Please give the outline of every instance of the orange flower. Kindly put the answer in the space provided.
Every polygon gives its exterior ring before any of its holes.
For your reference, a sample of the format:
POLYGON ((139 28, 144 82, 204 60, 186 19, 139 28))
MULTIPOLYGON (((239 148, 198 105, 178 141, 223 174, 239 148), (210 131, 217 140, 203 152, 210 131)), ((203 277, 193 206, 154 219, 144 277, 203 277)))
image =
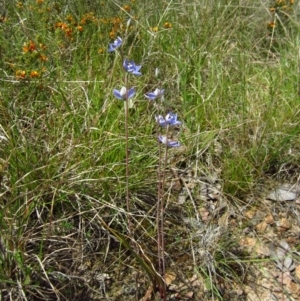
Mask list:
POLYGON ((36 50, 36 47, 34 43, 30 40, 29 43, 25 44, 27 43, 24 43, 23 50, 25 52, 32 52, 36 50))
POLYGON ((275 28, 275 22, 271 21, 273 22, 268 23, 268 27, 271 28, 275 28))
POLYGON ((115 38, 116 37, 116 33, 113 29, 109 34, 110 38, 115 38))
POLYGON ((272 7, 269 9, 271 13, 274 13, 276 10, 276 8, 272 7))
POLYGON ((26 76, 26 71, 22 70, 17 70, 16 73, 16 78, 19 79, 24 79, 26 76))
POLYGON ((71 37, 72 35, 72 29, 71 28, 67 28, 66 30, 65 28, 65 32, 67 37, 71 37))
POLYGON ((39 46, 42 50, 46 50, 46 46, 44 44, 40 43, 39 46))
POLYGON ((34 70, 35 71, 31 71, 30 76, 31 78, 38 77, 39 77, 39 73, 38 72, 34 70))
POLYGON ((130 12, 131 9, 129 5, 124 5, 123 8, 125 11, 130 12))
POLYGON ((66 20, 71 23, 74 23, 74 19, 72 15, 67 15, 66 20))
POLYGON ((158 27, 156 26, 154 27, 152 27, 151 30, 153 32, 158 32, 158 27))
POLYGON ((165 22, 163 26, 165 28, 172 28, 172 24, 169 22, 165 22))
POLYGON ((75 28, 79 31, 82 32, 83 30, 83 26, 79 25, 75 28))
POLYGON ((115 26, 117 27, 121 22, 122 24, 122 22, 121 18, 117 17, 115 17, 111 19, 111 23, 115 26))
POLYGON ((40 54, 40 57, 39 57, 41 61, 47 61, 48 59, 46 55, 42 54, 40 54))
POLYGON ((61 28, 61 27, 63 23, 61 22, 57 22, 55 25, 56 28, 61 28))
POLYGON ((55 26, 58 28, 62 28, 60 29, 64 30, 68 29, 68 25, 66 23, 62 22, 57 22, 55 26))

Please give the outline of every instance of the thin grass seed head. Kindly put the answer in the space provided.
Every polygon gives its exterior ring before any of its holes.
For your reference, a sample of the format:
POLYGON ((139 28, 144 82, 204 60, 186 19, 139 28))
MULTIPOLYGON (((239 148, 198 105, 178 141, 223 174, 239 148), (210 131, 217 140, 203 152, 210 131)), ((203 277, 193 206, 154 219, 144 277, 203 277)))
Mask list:
POLYGON ((141 66, 140 65, 136 65, 132 60, 130 61, 126 59, 125 59, 123 63, 123 66, 124 68, 127 72, 137 76, 141 75, 140 68, 141 70, 141 66))
POLYGON ((120 37, 116 37, 118 38, 112 43, 109 43, 109 47, 108 52, 113 52, 117 49, 122 45, 122 39, 120 37))
POLYGON ((175 147, 179 147, 180 145, 181 144, 177 141, 173 141, 166 138, 168 137, 161 135, 159 135, 158 138, 159 142, 166 145, 166 146, 171 148, 175 147))
POLYGON ((150 100, 154 100, 163 96, 165 90, 164 89, 160 90, 161 89, 155 89, 155 91, 153 92, 149 92, 145 94, 145 97, 150 100))
POLYGON ((128 91, 127 88, 123 86, 120 91, 116 89, 113 90, 113 93, 115 97, 121 100, 124 100, 132 98, 135 94, 135 90, 134 88, 130 88, 128 91))

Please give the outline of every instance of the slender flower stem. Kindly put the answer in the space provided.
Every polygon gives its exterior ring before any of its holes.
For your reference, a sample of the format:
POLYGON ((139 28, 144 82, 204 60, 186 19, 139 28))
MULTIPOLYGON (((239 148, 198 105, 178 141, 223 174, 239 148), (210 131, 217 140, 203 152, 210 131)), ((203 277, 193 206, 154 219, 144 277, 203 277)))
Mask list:
MULTIPOLYGON (((158 262, 159 272, 161 276, 163 271, 162 272, 161 252, 161 239, 160 226, 161 202, 163 197, 162 188, 161 166, 162 156, 162 147, 160 142, 158 142, 159 152, 158 172, 157 170, 158 177, 158 182, 157 187, 158 191, 157 192, 157 216, 156 220, 157 224, 157 236, 158 256, 158 262)), ((157 124, 157 128, 159 129, 158 122, 157 124)))
MULTIPOLYGON (((163 275, 165 275, 165 259, 164 254, 165 250, 164 237, 164 190, 165 186, 166 170, 167 163, 168 157, 168 149, 167 144, 165 148, 164 164, 163 169, 162 188, 163 197, 161 201, 161 214, 160 218, 161 226, 160 228, 161 232, 161 243, 162 261, 162 267, 163 275)), ((168 137, 169 126, 167 126, 166 131, 166 137, 168 137)))
POLYGON ((132 237, 132 228, 130 214, 130 202, 129 181, 129 144, 128 123, 129 107, 128 103, 129 99, 128 94, 129 89, 128 84, 127 76, 125 73, 125 85, 126 89, 125 110, 125 149, 126 157, 125 161, 126 169, 126 176, 125 174, 126 180, 126 198, 127 216, 127 220, 128 226, 129 236, 132 237))
POLYGON ((128 79, 127 74, 123 67, 124 56, 123 53, 122 49, 120 49, 120 53, 122 68, 124 71, 124 84, 126 88, 125 109, 125 149, 126 157, 125 161, 126 169, 125 179, 126 191, 126 199, 127 219, 129 236, 132 238, 132 228, 130 214, 130 201, 129 180, 129 136, 128 131, 129 107, 128 103, 129 99, 129 90, 128 79))
MULTIPOLYGON (((158 191, 157 214, 157 229, 158 257, 159 274, 164 278, 165 276, 165 254, 164 256, 165 251, 164 228, 164 190, 165 184, 166 170, 168 155, 168 149, 167 144, 165 148, 164 162, 162 165, 162 154, 161 143, 159 143, 159 154, 158 177, 158 191), (163 171, 161 170, 163 165, 163 171)), ((166 284, 164 280, 164 285, 160 292, 163 300, 166 300, 166 284)), ((166 126, 166 137, 168 136, 169 126, 166 126)))
MULTIPOLYGON (((158 158, 158 169, 157 174, 158 178, 157 189, 157 215, 156 219, 157 225, 157 241, 158 261, 158 269, 159 273, 163 278, 163 270, 161 256, 161 226, 160 222, 161 216, 161 203, 163 198, 162 181, 162 146, 160 141, 158 141, 159 154, 158 158)), ((160 133, 160 128, 159 123, 157 120, 156 127, 156 132, 159 137, 160 133)), ((157 103, 157 110, 158 116, 161 114, 160 109, 161 107, 159 103, 157 103)))

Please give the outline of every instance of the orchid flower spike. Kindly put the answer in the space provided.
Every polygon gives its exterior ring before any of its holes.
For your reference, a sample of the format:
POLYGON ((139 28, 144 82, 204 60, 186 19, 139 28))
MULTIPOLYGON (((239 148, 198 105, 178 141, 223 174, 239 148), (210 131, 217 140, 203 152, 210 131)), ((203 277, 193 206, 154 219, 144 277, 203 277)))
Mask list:
POLYGON ((130 60, 125 59, 123 63, 123 66, 126 71, 134 75, 141 75, 140 68, 141 70, 141 66, 136 65, 133 61, 128 61, 130 60))
POLYGON ((150 100, 155 100, 155 99, 163 96, 165 90, 164 89, 160 90, 161 89, 155 89, 155 91, 153 92, 149 92, 145 94, 145 97, 149 99, 150 100))
POLYGON ((116 37, 118 38, 112 43, 109 43, 109 47, 108 52, 112 52, 114 51, 122 45, 122 39, 120 37, 116 37))
POLYGON ((126 100, 132 98, 135 94, 135 90, 134 88, 130 88, 128 91, 126 87, 122 87, 120 91, 119 91, 116 89, 113 90, 113 95, 114 93, 115 97, 121 100, 126 100))
POLYGON ((164 144, 168 147, 179 147, 180 145, 181 144, 177 141, 172 141, 166 138, 168 137, 160 135, 158 137, 159 142, 163 143, 164 144))

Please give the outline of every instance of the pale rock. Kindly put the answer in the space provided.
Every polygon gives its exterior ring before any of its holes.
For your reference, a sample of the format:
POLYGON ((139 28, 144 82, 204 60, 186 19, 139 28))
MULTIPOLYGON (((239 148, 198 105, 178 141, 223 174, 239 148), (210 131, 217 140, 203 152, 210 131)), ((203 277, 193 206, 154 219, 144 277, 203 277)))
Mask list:
POLYGON ((183 194, 180 194, 178 197, 178 204, 184 204, 186 200, 187 196, 183 194))
POLYGON ((267 198, 274 201, 294 201, 297 197, 298 192, 296 188, 295 190, 295 185, 285 184, 277 188, 268 195, 267 198))

